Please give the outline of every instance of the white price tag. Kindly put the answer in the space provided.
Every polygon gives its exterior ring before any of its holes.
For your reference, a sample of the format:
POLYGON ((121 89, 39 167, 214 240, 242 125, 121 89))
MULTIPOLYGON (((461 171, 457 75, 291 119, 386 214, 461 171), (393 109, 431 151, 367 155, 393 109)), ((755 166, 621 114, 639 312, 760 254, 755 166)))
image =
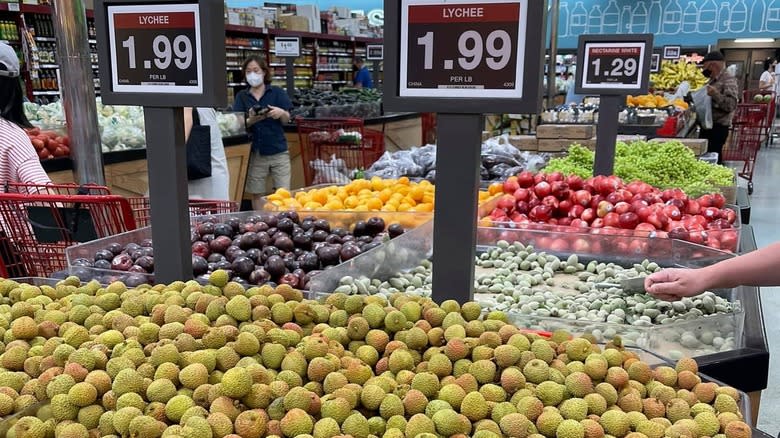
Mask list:
POLYGON ((296 37, 275 37, 275 52, 276 56, 283 57, 300 57, 300 38, 296 37))

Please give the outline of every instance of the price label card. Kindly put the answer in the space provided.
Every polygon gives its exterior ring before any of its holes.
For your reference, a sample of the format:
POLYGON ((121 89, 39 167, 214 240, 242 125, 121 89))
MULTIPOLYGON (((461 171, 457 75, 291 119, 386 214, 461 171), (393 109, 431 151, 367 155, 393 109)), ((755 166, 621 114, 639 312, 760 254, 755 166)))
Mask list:
POLYGON ((203 75, 201 57, 199 8, 197 4, 143 5, 117 5, 107 7, 112 86, 114 92, 197 94, 203 93, 203 75))
POLYGON ((523 79, 528 13, 528 0, 495 0, 491 1, 459 0, 440 1, 422 0, 401 0, 401 13, 399 97, 459 97, 519 99, 523 97, 523 79))
POLYGON ((382 60, 384 57, 384 45, 367 45, 366 58, 368 60, 382 60))
POLYGON ((276 56, 283 57, 300 57, 300 38, 296 37, 275 37, 275 52, 276 56))
POLYGON ((612 36, 612 41, 604 41, 602 36, 582 36, 580 40, 581 45, 578 57, 579 75, 578 87, 586 94, 624 94, 646 90, 650 67, 650 57, 652 49, 652 42, 648 43, 647 38, 627 40, 627 36, 612 36))

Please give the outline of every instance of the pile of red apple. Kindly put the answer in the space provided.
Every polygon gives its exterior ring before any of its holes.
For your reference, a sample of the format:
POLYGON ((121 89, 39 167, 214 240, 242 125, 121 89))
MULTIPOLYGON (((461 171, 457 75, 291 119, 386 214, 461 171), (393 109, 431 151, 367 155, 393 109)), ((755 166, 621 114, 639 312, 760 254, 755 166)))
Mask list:
POLYGON ((70 145, 69 138, 54 131, 43 131, 38 128, 27 129, 26 132, 36 152, 41 160, 60 157, 65 157, 69 156, 70 150, 70 145))
POLYGON ((734 228, 738 214, 734 210, 725 207, 726 199, 720 193, 706 194, 696 198, 690 198, 680 189, 659 190, 639 180, 626 184, 617 176, 598 176, 585 179, 575 175, 565 176, 558 172, 546 174, 542 173, 522 172, 516 176, 508 178, 503 184, 503 194, 489 216, 482 219, 481 224, 496 227, 523 224, 548 224, 552 230, 648 237, 668 237, 687 241, 733 252, 737 251, 738 231, 734 228))

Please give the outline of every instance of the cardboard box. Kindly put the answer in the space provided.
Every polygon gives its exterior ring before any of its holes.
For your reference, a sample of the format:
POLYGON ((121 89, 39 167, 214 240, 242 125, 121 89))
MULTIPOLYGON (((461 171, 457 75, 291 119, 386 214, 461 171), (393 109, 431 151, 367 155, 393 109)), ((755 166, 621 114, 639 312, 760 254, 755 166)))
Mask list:
POLYGON ((617 137, 617 141, 627 143, 638 141, 646 141, 647 137, 644 135, 618 135, 617 137))
POLYGON ((509 143, 516 147, 518 150, 527 151, 538 151, 538 140, 535 136, 529 135, 514 135, 509 137, 509 143))
POLYGON ((548 124, 537 125, 537 138, 542 139, 591 139, 595 134, 595 125, 582 125, 572 124, 568 125, 548 124))
POLYGON ((573 139, 569 138, 565 139, 538 139, 538 152, 558 152, 567 151, 572 144, 579 144, 592 150, 595 150, 596 144, 596 138, 594 137, 587 139, 573 139))
POLYGON ((322 33, 320 18, 320 11, 319 6, 315 5, 298 5, 296 15, 305 18, 309 20, 309 32, 322 33))
POLYGON ((279 18, 280 23, 281 22, 284 29, 292 31, 310 32, 310 23, 309 19, 305 17, 293 16, 287 15, 279 18))
POLYGON ((707 152, 708 143, 706 139, 690 138, 656 138, 650 141, 661 142, 678 141, 686 146, 691 149, 696 156, 702 155, 707 152))

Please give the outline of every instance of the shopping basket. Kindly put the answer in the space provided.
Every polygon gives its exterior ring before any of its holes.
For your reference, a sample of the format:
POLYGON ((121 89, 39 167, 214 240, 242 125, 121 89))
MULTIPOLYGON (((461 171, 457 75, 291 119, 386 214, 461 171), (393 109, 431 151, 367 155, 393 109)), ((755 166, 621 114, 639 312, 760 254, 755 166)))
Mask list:
POLYGON ((765 131, 766 141, 769 144, 773 143, 773 139, 774 121, 776 113, 777 94, 773 91, 764 91, 755 89, 743 91, 743 103, 747 104, 764 105, 766 110, 765 116, 765 120, 762 125, 765 131), (769 101, 760 103, 754 101, 755 95, 770 96, 769 101))
MULTIPOLYGON (((239 211, 239 203, 231 201, 213 200, 197 199, 189 199, 189 210, 190 216, 198 216, 216 214, 232 213, 239 211)), ((148 197, 134 197, 128 199, 131 206, 134 218, 137 226, 141 227, 150 225, 151 219, 150 202, 148 197)))
POLYGON ((46 277, 67 267, 64 249, 75 244, 134 230, 136 226, 128 200, 122 196, 112 195, 27 194, 14 193, 0 193, 0 254, 4 263, 0 267, 0 275, 5 277, 22 275, 46 277))
POLYGON ((304 172, 305 186, 323 183, 341 184, 349 182, 355 175, 355 171, 363 170, 371 166, 384 152, 384 133, 377 131, 365 129, 361 119, 343 119, 339 118, 319 119, 312 119, 296 118, 298 128, 304 172))

